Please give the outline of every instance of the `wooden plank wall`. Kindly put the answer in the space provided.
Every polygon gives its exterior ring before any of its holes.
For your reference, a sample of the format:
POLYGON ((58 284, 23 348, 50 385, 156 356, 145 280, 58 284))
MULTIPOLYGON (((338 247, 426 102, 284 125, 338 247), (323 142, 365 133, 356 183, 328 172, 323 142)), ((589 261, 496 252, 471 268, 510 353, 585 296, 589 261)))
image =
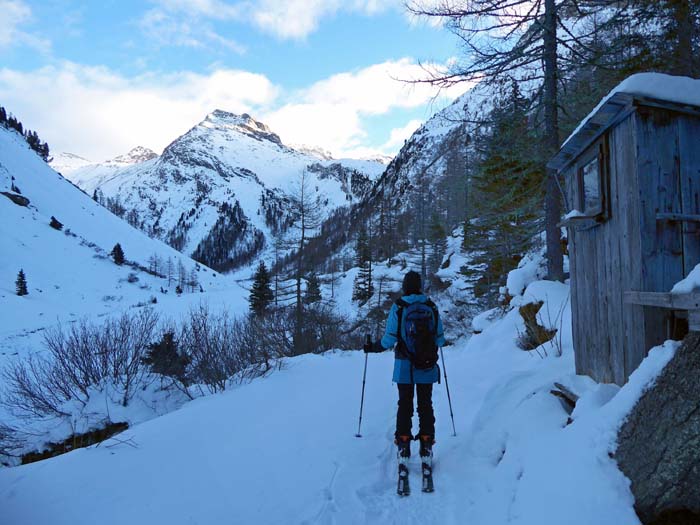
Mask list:
MULTIPOLYGON (((638 172, 640 190, 642 245, 642 291, 659 292, 669 292, 674 284, 684 277, 683 260, 682 222, 657 221, 656 213, 682 213, 681 192, 678 115, 660 108, 640 107, 637 112, 638 172)), ((644 307, 645 345, 641 348, 635 345, 632 349, 631 366, 636 368, 651 347, 660 344, 667 338, 671 312, 658 308, 644 307)))
POLYGON ((640 218, 641 211, 640 188, 637 173, 637 153, 638 149, 636 118, 634 113, 611 132, 611 156, 615 167, 613 179, 618 200, 617 209, 619 219, 616 223, 616 235, 619 247, 618 258, 609 262, 620 267, 620 278, 614 290, 616 305, 615 321, 610 328, 616 332, 616 341, 615 382, 620 385, 624 384, 631 373, 638 365, 637 359, 638 349, 643 348, 645 339, 644 324, 644 310, 643 306, 624 304, 624 291, 641 290, 643 269, 642 254, 642 238, 640 218))
MULTIPOLYGON (((634 119, 631 115, 608 133, 608 206, 610 211, 608 220, 592 228, 578 230, 570 228, 570 255, 573 331, 577 373, 589 375, 597 381, 623 384, 628 374, 628 348, 635 340, 644 341, 642 307, 623 304, 623 291, 635 288, 641 281, 639 205, 635 158, 636 151, 634 119)), ((579 196, 575 177, 578 165, 573 165, 566 175, 568 194, 571 203, 578 202, 579 196)))
MULTIPOLYGON (((700 215, 700 118, 688 116, 680 116, 678 121, 681 183, 681 197, 683 213, 689 214, 700 215)), ((700 261, 700 223, 692 222, 687 222, 683 224, 684 274, 687 275, 700 261)))

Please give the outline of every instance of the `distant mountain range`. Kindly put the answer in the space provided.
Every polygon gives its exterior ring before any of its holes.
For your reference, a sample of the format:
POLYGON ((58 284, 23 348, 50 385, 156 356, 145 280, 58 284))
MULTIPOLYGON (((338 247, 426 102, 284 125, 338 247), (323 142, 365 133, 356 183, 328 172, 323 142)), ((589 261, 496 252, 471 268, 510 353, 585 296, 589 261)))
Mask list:
POLYGON ((321 199, 324 215, 362 199, 385 168, 384 164, 375 160, 336 159, 317 149, 288 147, 269 127, 246 114, 240 116, 217 109, 189 131, 168 145, 160 156, 145 148, 136 148, 124 155, 103 163, 92 163, 73 154, 58 154, 51 163, 54 168, 113 211, 153 237, 161 239, 177 249, 218 270, 226 271, 238 268, 271 247, 274 235, 282 233, 289 218, 287 200, 302 172, 306 171, 313 189, 321 199))

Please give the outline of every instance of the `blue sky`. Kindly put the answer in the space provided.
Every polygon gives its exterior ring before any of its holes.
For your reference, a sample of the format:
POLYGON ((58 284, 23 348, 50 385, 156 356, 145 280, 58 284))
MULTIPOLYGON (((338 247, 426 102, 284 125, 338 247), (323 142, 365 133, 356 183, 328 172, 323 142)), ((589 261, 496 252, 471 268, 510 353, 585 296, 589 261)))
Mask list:
POLYGON ((142 145, 159 150, 217 108, 240 113, 246 111, 271 126, 286 142, 324 147, 336 155, 361 156, 376 153, 394 154, 418 124, 465 90, 457 86, 434 99, 437 90, 429 86, 409 86, 394 79, 421 77, 420 61, 441 66, 457 54, 455 39, 444 29, 410 18, 399 0, 156 0, 146 1, 0 0, 0 10, 6 21, 0 29, 0 102, 45 137, 56 151, 70 151, 97 161, 119 154, 133 146, 142 145))

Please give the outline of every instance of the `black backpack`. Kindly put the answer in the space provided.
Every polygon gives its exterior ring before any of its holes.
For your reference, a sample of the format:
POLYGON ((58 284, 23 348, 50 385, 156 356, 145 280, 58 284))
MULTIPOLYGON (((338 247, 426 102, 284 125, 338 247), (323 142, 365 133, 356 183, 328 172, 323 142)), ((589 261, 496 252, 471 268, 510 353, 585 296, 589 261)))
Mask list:
POLYGON ((436 305, 429 299, 424 302, 409 303, 400 298, 396 303, 398 307, 397 313, 398 321, 398 327, 397 331, 400 351, 412 364, 417 370, 430 370, 438 363, 438 348, 435 342, 439 314, 436 305), (406 333, 405 340, 402 335, 402 324, 406 333))

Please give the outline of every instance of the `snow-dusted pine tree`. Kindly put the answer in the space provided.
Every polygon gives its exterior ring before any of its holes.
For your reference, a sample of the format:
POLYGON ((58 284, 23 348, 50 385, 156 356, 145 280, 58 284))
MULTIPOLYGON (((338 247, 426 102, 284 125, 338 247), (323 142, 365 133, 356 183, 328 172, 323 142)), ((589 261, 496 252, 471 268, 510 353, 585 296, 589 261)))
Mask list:
POLYGON ((23 296, 28 295, 28 291, 26 277, 24 271, 20 269, 15 283, 16 285, 16 294, 19 296, 23 296))
POLYGON ((113 248, 109 255, 111 256, 115 264, 122 265, 125 261, 125 255, 121 246, 118 242, 113 248))
POLYGON ((274 295, 271 286, 271 278, 264 261, 260 261, 258 268, 254 276, 254 280, 249 297, 249 303, 251 311, 257 315, 262 315, 270 305, 274 299, 274 295))
POLYGON ((320 282, 318 276, 315 272, 312 272, 307 278, 305 294, 304 299, 304 304, 311 304, 315 303, 320 302, 322 298, 320 286, 320 282))

